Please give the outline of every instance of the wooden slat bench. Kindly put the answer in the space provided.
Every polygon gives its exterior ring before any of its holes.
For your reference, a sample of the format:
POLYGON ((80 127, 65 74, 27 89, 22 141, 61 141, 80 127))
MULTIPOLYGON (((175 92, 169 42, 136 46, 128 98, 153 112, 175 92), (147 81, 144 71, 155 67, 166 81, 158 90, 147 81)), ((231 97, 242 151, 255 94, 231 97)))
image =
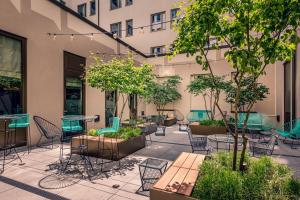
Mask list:
POLYGON ((183 152, 173 163, 160 179, 154 184, 150 190, 150 200, 194 200, 194 198, 190 197, 192 193, 193 188, 198 177, 199 171, 199 167, 204 160, 205 156, 197 154, 183 152))

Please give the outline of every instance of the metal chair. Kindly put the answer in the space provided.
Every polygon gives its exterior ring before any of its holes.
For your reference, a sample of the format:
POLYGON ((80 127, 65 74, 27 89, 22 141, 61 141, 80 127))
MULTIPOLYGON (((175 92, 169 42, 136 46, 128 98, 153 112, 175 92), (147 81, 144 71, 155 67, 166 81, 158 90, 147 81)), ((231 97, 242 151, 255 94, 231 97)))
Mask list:
POLYGON ((41 145, 42 138, 45 138, 51 142, 51 149, 53 149, 53 144, 55 139, 60 139, 58 140, 62 141, 61 138, 63 134, 61 129, 56 126, 52 123, 41 117, 37 116, 33 116, 33 120, 34 120, 41 134, 40 138, 37 144, 38 147, 43 147, 45 146, 41 145))
POLYGON ((187 130, 190 142, 190 143, 192 150, 193 154, 196 151, 206 151, 206 152, 208 155, 211 151, 212 153, 213 148, 212 147, 208 145, 208 141, 206 136, 194 137, 193 136, 191 130, 188 128, 187 130))
POLYGON ((271 156, 273 153, 275 145, 277 142, 278 136, 272 135, 270 139, 266 144, 266 142, 262 142, 258 139, 250 139, 249 142, 249 146, 251 152, 252 150, 252 155, 255 156, 255 154, 266 155, 271 156))
POLYGON ((284 139, 282 139, 284 143, 288 143, 290 144, 292 149, 294 149, 294 146, 298 144, 300 144, 300 119, 297 119, 285 124, 284 125, 282 129, 276 129, 276 133, 283 138, 284 139))
POLYGON ((115 117, 114 116, 113 121, 112 127, 99 129, 98 128, 97 133, 98 135, 102 135, 108 133, 117 133, 119 129, 120 125, 120 119, 119 117, 115 117))

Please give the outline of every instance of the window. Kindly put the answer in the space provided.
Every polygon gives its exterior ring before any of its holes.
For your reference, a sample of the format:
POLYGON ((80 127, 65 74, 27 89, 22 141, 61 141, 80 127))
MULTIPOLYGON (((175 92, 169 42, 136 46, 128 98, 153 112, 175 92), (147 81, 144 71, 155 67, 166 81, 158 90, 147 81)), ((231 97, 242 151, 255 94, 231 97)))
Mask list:
POLYGON ((126 6, 129 6, 133 4, 133 0, 126 0, 125 3, 126 6))
POLYGON ((151 31, 155 31, 162 30, 166 27, 164 26, 165 16, 165 12, 159 12, 161 13, 156 13, 151 15, 151 31))
POLYGON ((127 20, 126 23, 126 36, 132 36, 133 34, 133 20, 131 19, 132 20, 127 20))
POLYGON ((154 55, 160 55, 164 53, 164 46, 158 46, 156 47, 151 47, 151 54, 154 55))
POLYGON ((90 2, 90 15, 95 15, 96 13, 96 2, 97 1, 93 0, 91 1, 90 2))
POLYGON ((25 61, 26 49, 26 40, 23 38, 9 34, 10 33, 0 31, 0 115, 7 114, 15 114, 22 113, 26 112, 26 107, 25 101, 26 97, 25 82, 26 78, 25 77, 26 65, 25 61))
POLYGON ((78 6, 78 14, 83 17, 86 17, 86 3, 79 5, 78 6))
POLYGON ((117 34, 118 37, 121 37, 122 35, 121 26, 122 28, 121 23, 122 22, 117 22, 119 23, 115 23, 110 25, 111 27, 111 33, 113 34, 117 34))
POLYGON ((177 14, 179 10, 177 7, 176 9, 172 9, 170 13, 171 28, 173 28, 173 22, 177 20, 178 18, 177 14))
POLYGON ((112 10, 116 9, 121 8, 121 0, 110 0, 110 9, 112 10))

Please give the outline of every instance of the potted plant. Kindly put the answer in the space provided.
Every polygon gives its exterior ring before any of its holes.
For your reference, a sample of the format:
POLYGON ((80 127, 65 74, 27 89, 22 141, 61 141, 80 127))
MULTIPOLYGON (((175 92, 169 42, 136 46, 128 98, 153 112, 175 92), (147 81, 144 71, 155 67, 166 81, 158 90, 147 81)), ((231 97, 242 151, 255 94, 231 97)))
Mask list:
MULTIPOLYGON (((82 143, 82 142, 87 143, 88 149, 87 154, 94 157, 99 157, 107 159, 111 159, 110 154, 101 154, 103 147, 107 150, 112 150, 114 156, 112 160, 119 160, 135 152, 140 149, 144 148, 146 139, 140 128, 128 127, 124 128, 120 128, 117 134, 105 134, 105 138, 101 138, 99 145, 99 137, 97 134, 96 130, 92 129, 88 131, 88 136, 83 139, 86 141, 82 141, 82 137, 73 137, 71 145, 75 147, 82 143)), ((75 149, 76 152, 76 148, 72 148, 75 149)))

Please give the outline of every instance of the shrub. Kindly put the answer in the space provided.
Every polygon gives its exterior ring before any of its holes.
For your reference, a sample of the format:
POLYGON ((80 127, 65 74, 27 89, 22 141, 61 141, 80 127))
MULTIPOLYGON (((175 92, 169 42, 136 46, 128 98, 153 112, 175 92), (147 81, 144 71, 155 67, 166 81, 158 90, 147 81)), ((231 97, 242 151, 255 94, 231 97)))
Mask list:
POLYGON ((91 129, 88 131, 88 135, 93 136, 97 136, 97 130, 93 129, 91 129))
POLYGON ((119 133, 107 133, 106 132, 105 137, 111 138, 115 138, 118 137, 125 140, 129 140, 131 138, 135 137, 140 136, 142 132, 140 128, 126 127, 124 128, 120 128, 118 132, 119 133))
POLYGON ((284 199, 298 199, 300 195, 300 181, 292 178, 291 170, 285 165, 279 164, 275 162, 269 157, 263 157, 259 159, 250 158, 247 156, 245 160, 249 169, 246 172, 232 171, 231 167, 233 154, 226 153, 222 153, 218 153, 212 156, 212 159, 204 161, 200 169, 200 174, 193 192, 192 196, 198 199, 205 200, 225 200, 229 199, 242 200, 255 200, 284 199))
POLYGON ((199 122, 201 125, 208 126, 223 127, 225 127, 225 124, 223 120, 203 120, 199 122))

